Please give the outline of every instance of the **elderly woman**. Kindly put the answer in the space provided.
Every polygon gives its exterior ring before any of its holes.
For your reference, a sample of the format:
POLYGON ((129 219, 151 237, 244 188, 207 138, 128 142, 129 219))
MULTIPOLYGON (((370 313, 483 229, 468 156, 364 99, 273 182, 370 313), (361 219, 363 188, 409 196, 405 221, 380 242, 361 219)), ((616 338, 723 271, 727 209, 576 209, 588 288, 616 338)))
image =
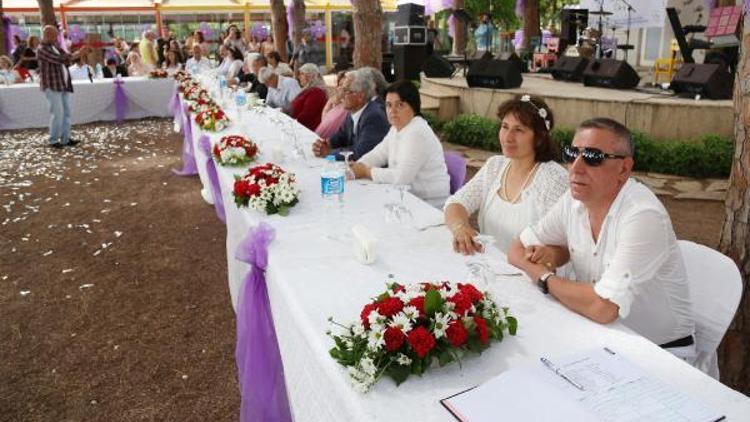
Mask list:
POLYGON ((391 128, 383 140, 351 166, 356 178, 371 179, 376 182, 400 185, 410 185, 412 193, 434 206, 441 206, 449 195, 449 177, 441 144, 437 137, 420 113, 420 93, 412 81, 402 80, 388 86, 385 99, 386 113, 391 128))
POLYGON ((322 111, 327 101, 327 95, 324 89, 325 85, 318 68, 314 63, 306 63, 299 68, 299 79, 302 90, 291 103, 289 109, 290 116, 297 120, 304 126, 313 131, 320 124, 322 111))
POLYGON ((502 154, 489 159, 474 177, 448 200, 444 209, 446 224, 453 234, 453 245, 455 250, 463 254, 473 254, 482 248, 473 241, 477 233, 469 223, 469 215, 479 210, 478 223, 481 232, 493 236, 499 249, 506 253, 511 242, 526 227, 533 224, 547 213, 567 189, 567 171, 553 160, 558 147, 549 135, 554 123, 552 112, 542 99, 525 95, 500 104, 497 115, 502 120, 498 136, 502 154))
POLYGON ((149 73, 150 69, 144 64, 139 53, 135 51, 131 51, 127 56, 126 63, 128 71, 128 75, 133 76, 145 76, 149 73))
POLYGON ((0 84, 9 84, 19 83, 23 82, 21 75, 13 69, 13 65, 12 61, 8 56, 2 55, 0 58, 0 84))
POLYGON ((330 96, 326 104, 323 109, 320 123, 315 130, 316 134, 323 139, 327 139, 337 132, 340 127, 344 124, 348 111, 344 108, 343 99, 342 85, 346 72, 342 71, 337 74, 335 94, 330 96))

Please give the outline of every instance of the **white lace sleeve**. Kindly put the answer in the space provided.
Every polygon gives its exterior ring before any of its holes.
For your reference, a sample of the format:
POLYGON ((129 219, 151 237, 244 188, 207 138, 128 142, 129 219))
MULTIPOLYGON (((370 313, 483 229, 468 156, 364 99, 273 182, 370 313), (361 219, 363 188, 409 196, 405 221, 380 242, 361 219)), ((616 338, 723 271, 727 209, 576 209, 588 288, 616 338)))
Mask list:
POLYGON ((554 161, 550 161, 541 164, 538 176, 535 181, 534 187, 538 216, 542 217, 550 210, 569 187, 568 182, 568 173, 566 169, 554 161))
POLYGON ((502 168, 504 162, 504 158, 501 154, 490 158, 474 177, 446 201, 444 209, 449 205, 454 204, 460 204, 471 214, 478 210, 492 185, 502 168))

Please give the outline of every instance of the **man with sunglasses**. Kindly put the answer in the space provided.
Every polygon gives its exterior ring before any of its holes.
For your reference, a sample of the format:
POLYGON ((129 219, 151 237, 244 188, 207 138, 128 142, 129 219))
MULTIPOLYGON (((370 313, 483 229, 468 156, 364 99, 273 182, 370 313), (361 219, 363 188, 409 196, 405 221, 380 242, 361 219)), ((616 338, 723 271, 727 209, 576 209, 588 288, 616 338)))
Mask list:
POLYGON ((620 317, 625 325, 662 347, 691 362, 695 357, 694 328, 686 271, 669 216, 659 199, 645 186, 630 178, 634 162, 633 157, 634 149, 631 134, 623 125, 611 119, 595 118, 582 123, 577 130, 571 146, 564 148, 563 159, 568 164, 570 189, 536 225, 526 228, 512 244, 508 253, 509 262, 521 269, 537 284, 543 293, 552 295, 568 308, 599 323, 609 323, 620 317), (556 274, 555 270, 569 261, 575 274, 575 281, 556 274))

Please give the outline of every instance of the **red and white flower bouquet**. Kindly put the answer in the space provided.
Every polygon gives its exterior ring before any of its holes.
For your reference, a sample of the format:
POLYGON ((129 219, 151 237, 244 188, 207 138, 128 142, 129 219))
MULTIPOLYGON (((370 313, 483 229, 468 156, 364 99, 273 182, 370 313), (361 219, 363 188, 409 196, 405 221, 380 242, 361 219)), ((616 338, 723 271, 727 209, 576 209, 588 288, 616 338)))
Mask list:
POLYGON ((248 164, 254 161, 258 153, 258 148, 256 144, 250 140, 240 135, 228 135, 222 137, 217 144, 214 145, 212 152, 217 162, 226 166, 240 166, 248 164))
POLYGON ((197 112, 195 116, 195 121, 203 130, 219 132, 228 126, 230 121, 221 108, 215 105, 209 105, 205 107, 197 109, 197 112))
POLYGON ((384 375, 390 376, 398 385, 412 375, 421 375, 437 362, 441 366, 457 361, 468 351, 480 353, 494 341, 502 341, 505 332, 515 336, 518 321, 509 315, 507 307, 500 309, 487 292, 481 292, 471 284, 443 282, 439 283, 420 283, 406 286, 395 283, 391 284, 385 292, 364 306, 360 314, 360 320, 347 326, 330 321, 344 331, 340 334, 329 333, 336 345, 330 351, 330 355, 347 369, 350 380, 357 391, 365 392, 384 375))
POLYGON ((283 216, 288 215, 289 209, 298 204, 300 191, 298 187, 293 173, 288 173, 280 167, 271 163, 261 164, 249 169, 247 174, 241 177, 236 175, 233 190, 235 202, 238 207, 246 206, 253 209, 270 215, 278 213, 283 216))

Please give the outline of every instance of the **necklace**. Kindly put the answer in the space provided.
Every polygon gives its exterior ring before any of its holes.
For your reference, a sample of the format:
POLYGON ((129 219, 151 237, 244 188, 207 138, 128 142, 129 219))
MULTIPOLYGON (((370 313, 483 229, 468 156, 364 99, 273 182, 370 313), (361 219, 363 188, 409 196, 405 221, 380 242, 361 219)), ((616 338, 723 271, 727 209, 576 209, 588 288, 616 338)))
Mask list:
POLYGON ((509 173, 512 162, 509 161, 503 172, 501 184, 501 196, 507 201, 513 204, 517 203, 530 180, 532 176, 535 172, 538 167, 539 163, 536 163, 528 173, 518 192, 515 197, 511 200, 507 192, 507 176, 509 173))

